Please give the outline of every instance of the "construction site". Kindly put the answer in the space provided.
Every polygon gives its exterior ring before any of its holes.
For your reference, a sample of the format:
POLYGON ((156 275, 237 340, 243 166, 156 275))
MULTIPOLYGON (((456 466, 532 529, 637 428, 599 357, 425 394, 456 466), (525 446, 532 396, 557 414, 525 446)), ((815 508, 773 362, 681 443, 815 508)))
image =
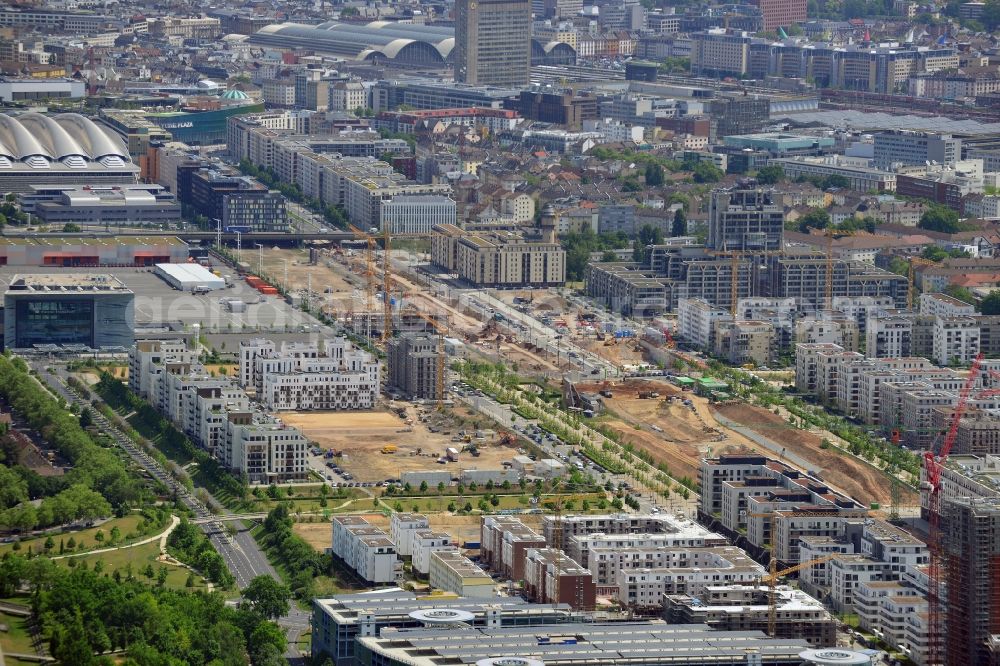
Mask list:
POLYGON ((399 479, 403 472, 432 470, 437 471, 452 471, 457 477, 462 469, 502 469, 517 453, 512 440, 504 437, 504 433, 488 429, 488 420, 463 407, 450 408, 445 412, 437 412, 432 405, 424 407, 393 403, 388 408, 369 412, 282 412, 282 420, 297 428, 311 441, 321 448, 332 452, 337 464, 359 482, 382 482, 388 479, 399 479))

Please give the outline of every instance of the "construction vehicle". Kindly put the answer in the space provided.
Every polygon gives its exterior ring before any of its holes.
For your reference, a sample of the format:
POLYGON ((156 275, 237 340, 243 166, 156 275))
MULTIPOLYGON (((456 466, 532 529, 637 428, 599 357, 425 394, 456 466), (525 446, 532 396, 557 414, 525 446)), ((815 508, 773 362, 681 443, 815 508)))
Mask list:
POLYGON ((655 399, 659 397, 659 393, 655 391, 640 391, 638 395, 639 399, 655 399))
POLYGON ((398 451, 398 447, 395 445, 386 445, 381 448, 380 452, 383 454, 393 454, 398 451))

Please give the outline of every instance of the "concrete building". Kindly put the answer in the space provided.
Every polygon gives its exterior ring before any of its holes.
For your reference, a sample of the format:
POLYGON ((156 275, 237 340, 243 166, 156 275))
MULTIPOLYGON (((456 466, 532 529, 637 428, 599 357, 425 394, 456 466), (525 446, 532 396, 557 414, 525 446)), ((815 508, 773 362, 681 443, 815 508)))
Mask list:
POLYGON ((390 374, 388 381, 389 385, 395 387, 410 397, 429 400, 436 400, 442 397, 438 395, 439 349, 439 341, 436 335, 417 333, 405 333, 390 340, 388 350, 390 374))
POLYGON ((189 256, 189 248, 186 243, 174 237, 128 236, 97 236, 93 237, 69 236, 46 236, 22 237, 9 236, 0 238, 0 265, 12 267, 22 266, 85 267, 112 266, 147 267, 162 263, 186 263, 189 256))
POLYGON ((776 30, 780 27, 785 28, 807 20, 807 3, 803 0, 755 0, 754 4, 759 8, 763 17, 763 30, 776 30))
POLYGON ((784 213, 781 205, 776 201, 773 191, 767 190, 734 188, 713 191, 710 199, 707 247, 719 251, 773 251, 782 249, 784 225, 784 213))
POLYGON ((286 199, 279 191, 244 190, 223 195, 221 208, 222 212, 221 222, 224 229, 245 232, 283 232, 289 229, 286 211, 286 199))
POLYGON ((424 576, 428 576, 430 571, 431 557, 436 551, 457 550, 453 544, 451 536, 444 532, 437 532, 427 529, 415 531, 412 536, 412 545, 411 566, 414 571, 424 576))
POLYGON ((717 325, 721 322, 731 321, 731 314, 722 308, 714 307, 703 299, 691 299, 679 300, 677 334, 681 338, 696 347, 704 349, 715 349, 717 325))
MULTIPOLYGON (((664 598, 664 619, 671 624, 705 624, 714 629, 732 631, 763 631, 767 629, 769 610, 767 586, 718 583, 704 586, 701 594, 667 594, 664 598)), ((775 591, 777 614, 775 638, 807 640, 813 647, 828 647, 836 645, 837 622, 821 602, 802 591, 781 584, 775 591)))
POLYGON ((457 550, 438 550, 430 554, 429 581, 432 588, 453 593, 462 597, 478 599, 490 599, 496 596, 495 584, 490 575, 457 550))
POLYGON ((722 29, 711 29, 692 35, 691 70, 695 74, 721 76, 737 76, 744 75, 748 72, 750 53, 751 36, 747 33, 722 29))
POLYGON ((539 653, 539 646, 543 646, 545 666, 569 666, 580 663, 581 657, 601 666, 623 666, 637 663, 672 664, 676 666, 693 666, 704 663, 707 653, 719 662, 742 663, 750 653, 759 666, 797 666, 802 661, 799 655, 808 645, 805 641, 792 639, 776 642, 759 632, 729 632, 708 630, 701 625, 670 625, 635 622, 620 623, 583 622, 543 627, 524 627, 497 624, 486 627, 427 626, 417 629, 386 630, 357 638, 356 651, 361 663, 375 663, 387 666, 432 666, 460 654, 462 659, 480 666, 537 666, 540 660, 513 656, 539 653))
POLYGON ((690 548, 667 551, 668 564, 663 567, 648 568, 640 567, 619 568, 616 577, 617 591, 615 597, 622 604, 637 610, 662 609, 665 595, 680 594, 701 595, 709 584, 751 584, 757 582, 765 573, 764 568, 749 557, 739 548, 730 546, 718 548, 690 548))
POLYGON ((29 190, 19 195, 18 200, 23 212, 34 215, 40 222, 57 225, 76 224, 85 227, 94 226, 104 228, 125 225, 152 224, 173 226, 181 222, 181 209, 174 196, 158 185, 85 186, 63 186, 29 185, 29 190))
POLYGON ((810 156, 799 156, 769 160, 769 165, 781 166, 787 178, 794 179, 813 176, 823 178, 831 176, 839 176, 847 179, 850 189, 864 193, 874 191, 887 193, 896 191, 896 174, 886 170, 870 166, 870 160, 834 154, 816 157, 810 156))
POLYGON ((965 366, 971 364, 980 351, 980 329, 977 319, 972 316, 943 316, 939 315, 934 318, 933 337, 933 360, 940 366, 960 365, 965 366))
POLYGON ((526 555, 524 588, 527 599, 541 603, 566 604, 575 610, 593 610, 596 606, 597 587, 590 571, 586 570, 558 549, 550 548, 528 549, 526 555))
MULTIPOLYGON (((647 552, 676 548, 691 547, 702 548, 727 545, 726 538, 694 523, 680 525, 670 531, 651 533, 633 533, 611 534, 594 533, 569 536, 563 543, 565 552, 574 560, 593 573, 596 581, 609 585, 615 584, 611 574, 623 567, 627 567, 632 559, 645 558, 647 552), (619 556, 619 552, 629 554, 629 558, 625 559, 619 556), (597 558, 597 553, 601 553, 601 562, 597 558)), ((654 560, 657 555, 650 555, 654 560)))
POLYGON ((226 425, 226 444, 222 449, 224 453, 224 461, 230 469, 240 474, 245 474, 251 483, 262 484, 305 480, 308 476, 307 450, 309 442, 298 430, 270 416, 246 410, 242 412, 230 411, 226 425))
POLYGON ((538 288, 564 285, 566 275, 565 252, 555 240, 554 232, 545 236, 540 240, 528 240, 524 235, 515 232, 469 233, 453 225, 436 225, 432 239, 432 261, 480 287, 527 287, 538 288))
POLYGON ((4 345, 6 349, 30 349, 40 345, 81 345, 93 349, 117 348, 122 349, 131 347, 134 340, 135 317, 134 312, 134 293, 119 280, 111 275, 93 274, 65 274, 42 273, 15 275, 11 280, 4 295, 4 345))
POLYGON ((371 409, 375 404, 380 388, 380 365, 375 357, 342 337, 324 340, 320 343, 278 343, 260 338, 242 341, 240 346, 239 377, 243 387, 255 389, 255 398, 270 410, 371 409))
POLYGON ((335 81, 329 87, 329 97, 328 108, 332 111, 353 111, 360 108, 364 109, 369 107, 367 90, 363 84, 357 81, 335 81))
POLYGON ((876 167, 893 171, 897 165, 925 165, 929 163, 935 163, 939 165, 952 165, 962 157, 961 150, 962 140, 946 134, 941 135, 921 132, 896 130, 884 132, 879 132, 874 135, 874 163, 876 167))
POLYGON ((413 540, 416 533, 430 529, 427 517, 421 514, 394 512, 390 519, 390 535, 399 555, 405 557, 413 555, 413 540))
POLYGON ((907 357, 913 355, 913 319, 906 316, 877 316, 868 321, 866 333, 866 355, 870 358, 886 358, 907 357))
POLYGON ((775 328, 770 322, 738 320, 734 321, 718 321, 716 327, 714 353, 733 365, 742 365, 749 362, 759 366, 765 366, 773 362, 778 348, 775 328))
POLYGON ((394 544, 382 530, 369 524, 365 519, 358 516, 339 516, 332 519, 332 553, 339 558, 363 580, 371 584, 388 583, 395 583, 402 575, 402 564, 398 558, 394 544))
POLYGON ((524 525, 516 516, 484 516, 481 527, 480 561, 493 570, 502 573, 505 577, 515 580, 523 580, 526 554, 529 548, 544 548, 546 543, 543 537, 524 525))
POLYGON ((456 4, 454 44, 455 81, 466 84, 500 86, 524 86, 528 84, 531 55, 531 0, 461 0, 456 4))

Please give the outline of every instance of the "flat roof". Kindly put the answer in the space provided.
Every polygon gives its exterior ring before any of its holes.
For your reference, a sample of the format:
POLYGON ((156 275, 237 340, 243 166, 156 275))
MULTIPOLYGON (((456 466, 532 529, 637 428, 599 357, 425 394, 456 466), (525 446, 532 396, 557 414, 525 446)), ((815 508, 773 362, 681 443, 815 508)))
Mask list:
POLYGON ((110 247, 122 245, 154 245, 158 246, 167 245, 187 248, 188 244, 176 237, 160 236, 100 236, 92 237, 70 236, 53 236, 39 235, 29 237, 7 236, 0 236, 0 247, 9 246, 35 245, 56 247, 60 246, 75 245, 99 247, 110 247))
POLYGON ((18 292, 45 293, 102 293, 106 292, 125 293, 133 293, 119 279, 109 274, 84 274, 47 273, 43 274, 16 274, 8 286, 7 293, 18 292))

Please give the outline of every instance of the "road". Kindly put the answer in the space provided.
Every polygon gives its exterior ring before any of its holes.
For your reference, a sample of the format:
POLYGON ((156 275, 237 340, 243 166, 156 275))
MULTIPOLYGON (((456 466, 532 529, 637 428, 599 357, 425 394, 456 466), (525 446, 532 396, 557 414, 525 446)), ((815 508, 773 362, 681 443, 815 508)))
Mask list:
MULTIPOLYGON (((200 525, 234 577, 238 588, 242 590, 257 576, 266 575, 281 580, 245 525, 231 536, 226 532, 221 522, 214 520, 200 525)), ((94 423, 131 457, 134 462, 176 494, 178 498, 198 519, 205 520, 215 516, 204 503, 173 478, 158 462, 124 434, 98 411, 91 409, 94 423)), ((69 373, 63 364, 42 358, 27 360, 40 378, 47 378, 46 385, 71 404, 76 403, 82 408, 89 406, 68 383, 69 373)), ((300 636, 309 626, 309 615, 293 606, 289 614, 277 621, 287 631, 289 648, 285 655, 294 665, 305 663, 295 644, 300 636)), ((209 502, 221 508, 220 503, 208 494, 209 502)))

